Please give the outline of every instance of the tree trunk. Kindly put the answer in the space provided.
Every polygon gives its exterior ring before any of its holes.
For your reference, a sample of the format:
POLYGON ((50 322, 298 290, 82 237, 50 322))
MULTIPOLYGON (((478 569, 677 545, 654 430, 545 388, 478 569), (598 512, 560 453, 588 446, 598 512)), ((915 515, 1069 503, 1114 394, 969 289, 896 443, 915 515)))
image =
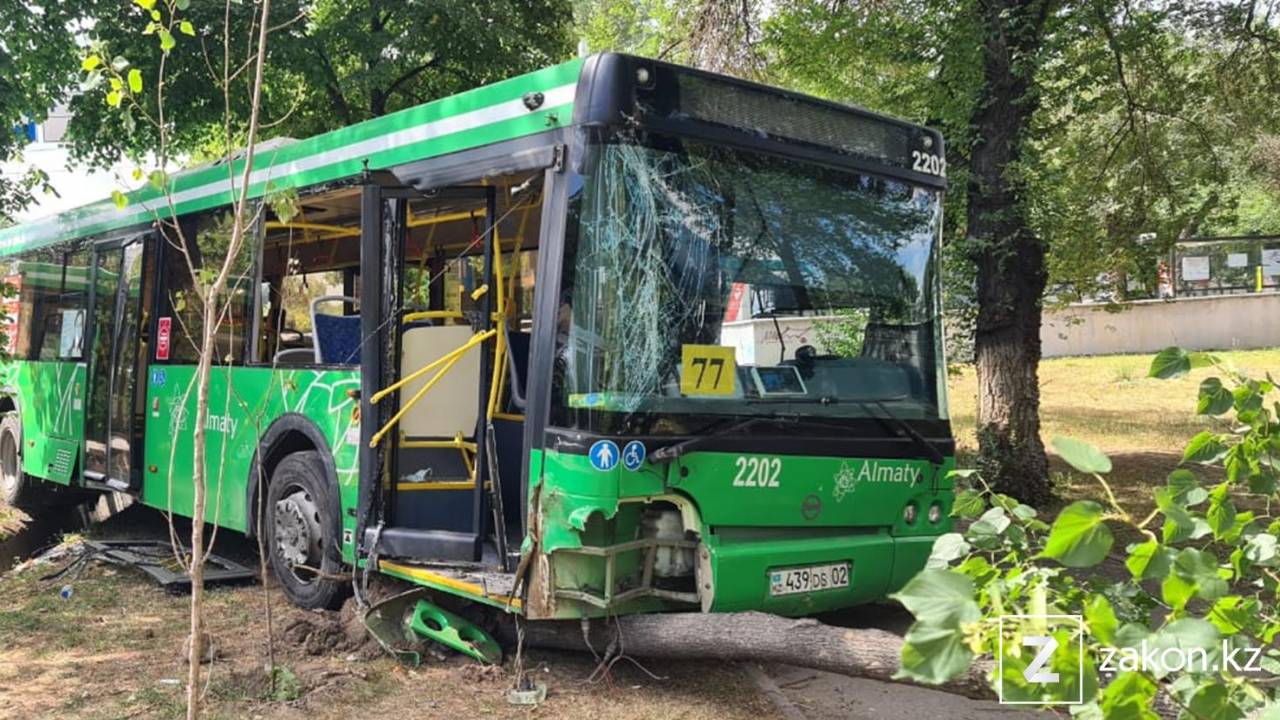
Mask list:
MULTIPOLYGON (((197 373, 197 396, 193 432, 193 504, 189 577, 191 582, 190 615, 190 643, 187 697, 187 720, 195 720, 199 717, 201 699, 200 666, 207 650, 203 624, 203 565, 205 561, 204 528, 207 491, 207 475, 206 458, 210 376, 217 348, 217 334, 222 296, 247 232, 249 223, 247 204, 258 129, 271 0, 262 0, 249 119, 244 158, 229 245, 216 277, 202 293, 203 321, 197 373)), ((200 278, 197 273, 191 280, 199 288, 200 278)), ((209 255, 201 254, 204 261, 210 260, 209 255)), ((230 84, 224 75, 224 88, 230 84)), ((272 679, 274 683, 274 668, 270 668, 272 679)))
POLYGON ((971 151, 971 172, 967 193, 967 247, 977 269, 978 312, 975 339, 978 384, 978 410, 979 468, 992 487, 1034 505, 1051 498, 1045 453, 1040 434, 1037 366, 1040 359, 1041 300, 1046 283, 1045 246, 1029 226, 1020 165, 1037 101, 1034 76, 1041 61, 1037 55, 1053 0, 990 0, 980 3, 984 33, 983 86, 970 123, 977 136, 971 151))
MULTIPOLYGON (((586 652, 589 646, 607 659, 623 654, 639 658, 664 659, 706 659, 724 661, 751 661, 786 664, 883 681, 910 682, 893 678, 900 665, 902 639, 893 633, 876 629, 855 629, 826 625, 814 619, 789 619, 765 613, 747 612, 739 613, 675 613, 628 615, 586 626, 576 621, 534 621, 524 625, 524 641, 527 646, 586 652)), ((995 697, 987 678, 993 669, 990 661, 979 660, 960 676, 940 686, 922 686, 977 699, 991 699, 995 697)), ((502 630, 513 643, 510 625, 503 624, 502 630)))

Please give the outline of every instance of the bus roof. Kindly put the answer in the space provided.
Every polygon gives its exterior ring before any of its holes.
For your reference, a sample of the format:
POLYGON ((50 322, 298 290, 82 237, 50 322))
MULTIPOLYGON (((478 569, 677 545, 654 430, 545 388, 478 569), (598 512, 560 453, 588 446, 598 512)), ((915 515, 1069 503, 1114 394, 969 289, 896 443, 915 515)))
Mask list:
MULTIPOLYGON (((366 167, 377 170, 528 135, 571 124, 576 87, 583 60, 574 60, 295 142, 279 145, 255 154, 249 197, 356 176, 366 167), (521 98, 529 92, 541 92, 545 99, 535 112, 526 108, 521 98)), ((122 208, 107 199, 0 231, 0 257, 61 242, 147 223, 160 215, 169 216, 165 194, 153 187, 147 186, 125 194, 128 201, 122 208)), ((243 170, 243 158, 232 163, 201 167, 173 175, 170 187, 175 214, 179 215, 231 204, 243 170)))

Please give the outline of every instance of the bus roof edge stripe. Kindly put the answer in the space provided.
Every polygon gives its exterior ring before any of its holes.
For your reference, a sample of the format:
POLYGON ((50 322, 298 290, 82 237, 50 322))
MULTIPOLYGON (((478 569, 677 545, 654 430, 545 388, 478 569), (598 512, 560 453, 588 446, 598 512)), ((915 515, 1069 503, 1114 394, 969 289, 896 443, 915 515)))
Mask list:
MULTIPOLYGON (((461 150, 441 142, 443 152, 435 152, 435 140, 492 127, 495 134, 465 146, 477 147, 538 132, 551 126, 545 118, 554 113, 558 127, 570 123, 582 59, 576 60, 478 88, 292 143, 256 156, 249 182, 251 197, 259 197, 275 186, 286 188, 340 179, 359 171, 343 165, 374 156, 382 156, 369 168, 380 169, 407 162, 429 158, 461 150), (543 92, 544 103, 533 112, 525 107, 522 99, 527 92, 543 92), (538 117, 544 124, 513 122, 538 117), (306 175, 306 183, 292 183, 289 179, 306 175)), ((0 231, 0 256, 148 222, 158 215, 167 216, 169 199, 155 188, 145 187, 126 194, 130 202, 121 209, 106 199, 0 231)), ((178 215, 205 208, 195 207, 202 200, 233 192, 243 169, 243 159, 231 164, 188 170, 174 176, 170 182, 171 200, 178 215)))

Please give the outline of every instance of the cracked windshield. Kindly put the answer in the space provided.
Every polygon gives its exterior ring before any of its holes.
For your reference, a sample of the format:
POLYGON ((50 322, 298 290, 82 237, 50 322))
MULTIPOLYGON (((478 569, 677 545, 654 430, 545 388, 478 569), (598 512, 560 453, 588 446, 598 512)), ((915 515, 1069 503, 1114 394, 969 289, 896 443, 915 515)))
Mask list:
POLYGON ((730 416, 860 418, 890 415, 917 420, 945 417, 938 311, 937 243, 940 219, 940 192, 886 177, 834 169, 731 148, 668 138, 643 145, 624 141, 599 145, 571 199, 557 331, 553 421, 558 425, 611 433, 693 434, 730 416))

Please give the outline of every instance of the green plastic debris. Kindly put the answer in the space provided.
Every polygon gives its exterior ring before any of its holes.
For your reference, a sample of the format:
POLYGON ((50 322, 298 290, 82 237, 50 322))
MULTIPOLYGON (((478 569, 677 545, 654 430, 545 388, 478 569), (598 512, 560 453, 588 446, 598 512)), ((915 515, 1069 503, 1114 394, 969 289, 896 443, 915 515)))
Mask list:
POLYGON ((502 657, 501 648, 488 633, 461 617, 445 610, 423 599, 419 599, 415 605, 409 620, 409 627, 418 634, 454 649, 479 661, 492 664, 500 664, 502 657))

